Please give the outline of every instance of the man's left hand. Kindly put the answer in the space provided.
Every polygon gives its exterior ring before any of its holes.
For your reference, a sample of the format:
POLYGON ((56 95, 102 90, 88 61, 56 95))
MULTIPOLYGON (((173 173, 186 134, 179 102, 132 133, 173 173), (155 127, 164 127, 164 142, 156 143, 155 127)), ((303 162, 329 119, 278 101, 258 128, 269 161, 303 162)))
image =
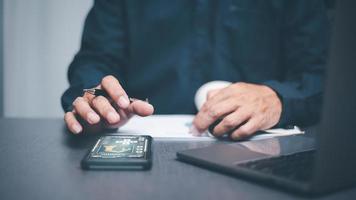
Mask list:
POLYGON ((275 126, 279 121, 282 111, 282 103, 275 91, 267 86, 239 82, 219 90, 214 90, 208 93, 207 101, 204 104, 199 112, 194 119, 193 124, 197 132, 203 132, 208 129, 208 127, 218 119, 222 119, 220 123, 215 126, 212 134, 218 137, 223 135, 229 131, 234 130, 231 135, 231 139, 241 139, 249 136, 259 130, 264 130, 275 126))

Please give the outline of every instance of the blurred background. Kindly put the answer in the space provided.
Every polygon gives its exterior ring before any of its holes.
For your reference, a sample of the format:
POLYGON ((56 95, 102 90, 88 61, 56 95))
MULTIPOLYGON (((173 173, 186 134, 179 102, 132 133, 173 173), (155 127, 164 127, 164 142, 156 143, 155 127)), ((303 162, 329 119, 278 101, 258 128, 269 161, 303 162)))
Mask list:
POLYGON ((0 0, 0 79, 1 83, 0 96, 0 115, 7 117, 63 117, 63 112, 60 105, 60 96, 68 85, 66 73, 68 66, 79 47, 84 20, 94 1, 91 0, 0 0))

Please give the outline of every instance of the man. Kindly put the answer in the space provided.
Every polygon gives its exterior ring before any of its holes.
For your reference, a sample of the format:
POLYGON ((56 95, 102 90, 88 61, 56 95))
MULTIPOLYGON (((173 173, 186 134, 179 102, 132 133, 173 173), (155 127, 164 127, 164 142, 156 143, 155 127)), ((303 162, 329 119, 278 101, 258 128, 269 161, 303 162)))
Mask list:
POLYGON ((66 112, 65 120, 70 132, 77 133, 97 127, 96 132, 108 127, 119 127, 133 115, 147 116, 153 113, 162 114, 196 113, 193 98, 197 89, 205 83, 214 80, 223 80, 235 83, 223 89, 211 91, 206 102, 194 119, 192 132, 199 133, 205 130, 217 119, 223 119, 214 129, 213 134, 219 136, 230 130, 234 130, 230 137, 237 139, 248 136, 259 130, 290 125, 307 125, 317 122, 319 114, 322 94, 322 83, 328 43, 328 21, 323 0, 300 0, 296 1, 274 0, 265 1, 257 0, 215 1, 211 0, 141 1, 132 0, 128 1, 97 0, 88 15, 85 24, 81 48, 71 64, 68 73, 70 87, 62 96, 62 106, 66 112), (82 93, 82 89, 93 87, 104 89, 112 98, 98 97, 82 93), (148 98, 151 104, 143 101, 135 101, 130 104, 128 97, 148 98))

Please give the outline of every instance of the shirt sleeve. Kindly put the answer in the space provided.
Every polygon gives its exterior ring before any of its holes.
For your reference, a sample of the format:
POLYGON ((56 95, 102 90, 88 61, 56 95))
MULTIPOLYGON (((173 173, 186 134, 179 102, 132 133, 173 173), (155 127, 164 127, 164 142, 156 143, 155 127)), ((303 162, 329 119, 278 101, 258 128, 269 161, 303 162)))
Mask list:
POLYGON ((283 80, 269 80, 263 83, 276 91, 282 102, 282 114, 279 122, 277 126, 282 127, 293 125, 307 126, 316 123, 319 118, 321 109, 322 101, 324 74, 327 58, 329 39, 329 21, 324 1, 320 0, 307 0, 305 1, 289 1, 285 9, 283 31, 283 64, 286 68, 283 80))
POLYGON ((119 78, 120 82, 124 81, 124 71, 123 67, 126 66, 126 45, 127 35, 125 31, 125 25, 122 1, 100 0, 96 0, 86 19, 83 32, 80 50, 75 56, 69 67, 68 73, 69 87, 62 96, 61 101, 64 111, 68 111, 72 110, 72 103, 77 96, 82 96, 82 89, 93 87, 100 83, 102 78, 107 75, 113 75, 118 78, 119 78))

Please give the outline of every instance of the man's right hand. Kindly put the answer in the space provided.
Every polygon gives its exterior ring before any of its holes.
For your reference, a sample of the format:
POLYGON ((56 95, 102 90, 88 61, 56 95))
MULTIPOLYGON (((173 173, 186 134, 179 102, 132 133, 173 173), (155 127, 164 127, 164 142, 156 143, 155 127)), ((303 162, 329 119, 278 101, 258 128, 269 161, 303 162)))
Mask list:
POLYGON ((82 132, 85 130, 97 132, 105 128, 118 128, 127 122, 131 116, 135 114, 142 116, 153 115, 154 109, 152 105, 144 101, 136 100, 130 103, 128 96, 116 78, 110 75, 103 78, 100 84, 96 87, 105 90, 109 95, 111 99, 101 96, 95 97, 93 94, 86 93, 81 97, 76 98, 73 103, 73 111, 65 113, 64 119, 69 130, 73 133, 77 134, 82 132))

